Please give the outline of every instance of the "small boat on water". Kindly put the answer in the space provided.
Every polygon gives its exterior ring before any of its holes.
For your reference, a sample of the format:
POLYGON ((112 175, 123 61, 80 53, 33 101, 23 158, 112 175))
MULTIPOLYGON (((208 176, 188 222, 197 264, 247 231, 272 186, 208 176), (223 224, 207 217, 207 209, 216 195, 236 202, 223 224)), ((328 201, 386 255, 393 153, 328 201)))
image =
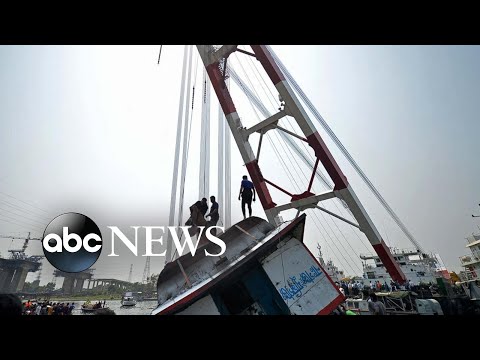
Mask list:
POLYGON ((122 297, 121 304, 124 307, 132 307, 136 305, 136 300, 132 292, 128 292, 122 297))
POLYGON ((95 308, 82 305, 81 309, 82 311, 82 313, 96 313, 94 312, 98 309, 95 309, 95 308))
POLYGON ((109 309, 110 308, 106 306, 102 306, 102 302, 100 302, 93 304, 89 301, 91 300, 87 300, 83 305, 82 303, 81 309, 82 313, 89 313, 93 314, 97 312, 97 310, 105 309, 109 309))

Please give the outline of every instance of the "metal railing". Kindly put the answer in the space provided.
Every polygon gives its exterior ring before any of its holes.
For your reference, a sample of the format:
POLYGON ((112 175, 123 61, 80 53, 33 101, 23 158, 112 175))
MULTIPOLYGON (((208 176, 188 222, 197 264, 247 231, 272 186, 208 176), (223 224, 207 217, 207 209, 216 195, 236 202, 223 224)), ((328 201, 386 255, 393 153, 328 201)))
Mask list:
POLYGON ((465 255, 460 257, 460 261, 462 265, 463 266, 472 264, 478 262, 480 262, 480 258, 474 255, 465 255))
POLYGON ((473 235, 466 238, 469 245, 470 244, 471 244, 480 240, 480 235, 473 234, 473 235))
POLYGON ((463 281, 475 280, 478 279, 478 276, 476 272, 475 271, 467 270, 465 271, 461 271, 459 274, 460 280, 463 281))

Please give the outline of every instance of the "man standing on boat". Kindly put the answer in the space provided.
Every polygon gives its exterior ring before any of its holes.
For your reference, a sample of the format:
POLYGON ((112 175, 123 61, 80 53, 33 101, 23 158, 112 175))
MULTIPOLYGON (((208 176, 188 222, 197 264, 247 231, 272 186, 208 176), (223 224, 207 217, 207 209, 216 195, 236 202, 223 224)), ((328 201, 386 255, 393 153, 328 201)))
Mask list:
POLYGON ((245 220, 246 216, 245 205, 248 205, 249 215, 251 218, 252 214, 252 210, 251 206, 252 198, 253 196, 253 200, 255 203, 255 198, 256 194, 255 192, 254 185, 251 181, 250 182, 245 174, 241 183, 241 185, 238 200, 242 199, 242 212, 245 220))

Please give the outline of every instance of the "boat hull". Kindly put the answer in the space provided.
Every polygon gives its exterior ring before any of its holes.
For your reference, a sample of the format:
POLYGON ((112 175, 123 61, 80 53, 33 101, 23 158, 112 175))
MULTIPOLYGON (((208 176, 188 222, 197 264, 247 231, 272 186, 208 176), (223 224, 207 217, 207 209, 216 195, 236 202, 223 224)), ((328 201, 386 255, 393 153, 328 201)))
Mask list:
POLYGON ((122 307, 132 307, 136 305, 136 302, 134 301, 122 301, 122 307))

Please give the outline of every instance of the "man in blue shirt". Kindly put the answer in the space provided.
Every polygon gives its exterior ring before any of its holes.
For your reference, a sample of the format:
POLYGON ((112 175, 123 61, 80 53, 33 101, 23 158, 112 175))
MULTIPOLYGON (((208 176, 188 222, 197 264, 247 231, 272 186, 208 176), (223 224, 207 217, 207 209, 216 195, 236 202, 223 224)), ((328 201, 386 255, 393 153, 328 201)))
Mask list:
POLYGON ((245 220, 246 216, 245 211, 245 205, 248 205, 249 215, 251 218, 252 214, 252 210, 251 206, 252 198, 253 196, 253 201, 257 200, 255 199, 256 193, 255 194, 254 184, 250 181, 248 179, 246 175, 242 179, 240 191, 238 199, 242 198, 242 212, 245 220))

